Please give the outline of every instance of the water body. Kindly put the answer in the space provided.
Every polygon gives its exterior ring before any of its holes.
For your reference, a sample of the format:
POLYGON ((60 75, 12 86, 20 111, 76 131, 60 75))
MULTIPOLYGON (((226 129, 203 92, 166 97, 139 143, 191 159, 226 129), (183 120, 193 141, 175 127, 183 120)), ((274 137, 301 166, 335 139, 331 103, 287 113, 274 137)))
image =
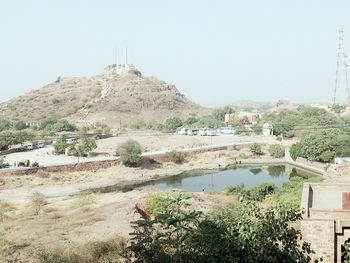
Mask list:
POLYGON ((134 188, 135 189, 155 188, 162 189, 181 189, 187 192, 216 191, 220 192, 224 191, 226 186, 233 185, 238 185, 243 183, 245 187, 257 186, 264 182, 274 183, 277 187, 281 187, 284 182, 288 182, 290 175, 295 176, 318 176, 315 174, 309 174, 311 173, 303 174, 302 170, 290 169, 292 168, 286 169, 286 166, 250 166, 208 173, 198 172, 190 172, 164 179, 161 179, 156 182, 148 183, 145 185, 134 188))

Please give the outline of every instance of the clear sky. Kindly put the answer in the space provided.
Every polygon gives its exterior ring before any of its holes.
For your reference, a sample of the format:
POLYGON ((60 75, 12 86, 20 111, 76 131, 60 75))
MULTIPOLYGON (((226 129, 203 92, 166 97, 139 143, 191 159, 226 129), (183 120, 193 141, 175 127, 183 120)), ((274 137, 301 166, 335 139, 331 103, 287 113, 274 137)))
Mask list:
MULTIPOLYGON (((39 88, 53 81, 59 76, 89 76, 101 73, 104 67, 114 63, 114 55, 115 45, 119 48, 119 64, 124 61, 123 49, 127 44, 129 48, 129 62, 134 64, 145 75, 152 75, 173 84, 190 99, 197 103, 208 106, 216 106, 229 104, 237 100, 274 101, 285 99, 297 102, 323 101, 330 102, 334 78, 338 28, 343 27, 345 31, 345 49, 350 53, 350 0, 295 0, 291 1, 273 0, 137 0, 130 1, 107 0, 0 0, 0 86, 1 90, 0 103, 30 90, 39 88)), ((340 89, 337 100, 345 101, 345 91, 340 89)))

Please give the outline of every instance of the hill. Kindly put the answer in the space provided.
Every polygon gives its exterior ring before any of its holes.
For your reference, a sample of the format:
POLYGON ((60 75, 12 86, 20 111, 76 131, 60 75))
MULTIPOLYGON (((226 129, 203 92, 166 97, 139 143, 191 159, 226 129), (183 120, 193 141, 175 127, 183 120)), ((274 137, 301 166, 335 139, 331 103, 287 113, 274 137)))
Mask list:
POLYGON ((22 96, 13 99, 7 102, 0 104, 0 117, 11 121, 22 120, 27 122, 32 121, 41 121, 50 117, 63 118, 75 123, 84 125, 99 121, 111 125, 122 122, 125 123, 130 123, 138 121, 162 121, 170 117, 177 116, 184 118, 202 115, 211 111, 190 101, 173 85, 157 79, 153 77, 148 77, 142 76, 141 72, 132 65, 113 65, 105 68, 102 74, 91 77, 59 77, 56 81, 36 90, 31 91, 22 96))

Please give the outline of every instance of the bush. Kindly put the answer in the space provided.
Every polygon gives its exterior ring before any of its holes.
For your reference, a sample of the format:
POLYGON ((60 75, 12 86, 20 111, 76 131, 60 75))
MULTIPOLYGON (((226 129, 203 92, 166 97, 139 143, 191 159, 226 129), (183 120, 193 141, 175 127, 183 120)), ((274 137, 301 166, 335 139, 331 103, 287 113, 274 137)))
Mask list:
POLYGON ((168 158, 173 162, 176 163, 181 163, 183 160, 182 153, 176 150, 172 150, 172 151, 167 153, 168 158))
POLYGON ((17 121, 14 126, 15 129, 18 130, 22 130, 27 128, 25 127, 27 127, 25 122, 21 121, 17 121))
POLYGON ((281 158, 285 156, 285 151, 283 147, 278 144, 273 144, 269 146, 268 151, 272 157, 277 158, 281 158))
POLYGON ((37 215, 39 214, 42 207, 47 204, 46 198, 45 197, 42 193, 38 192, 35 192, 31 194, 30 198, 32 205, 33 206, 35 215, 37 215))
POLYGON ((151 214, 154 215, 160 214, 166 211, 166 210, 171 203, 170 199, 169 198, 166 194, 158 192, 149 196, 146 201, 146 211, 151 214))
POLYGON ((263 153, 261 147, 262 146, 256 143, 252 144, 250 147, 250 151, 255 155, 262 155, 263 153))
POLYGON ((182 126, 182 121, 181 119, 177 117, 172 117, 174 118, 170 118, 166 120, 165 125, 168 130, 175 130, 180 127, 182 126))
POLYGON ((130 139, 125 142, 120 144, 118 147, 118 151, 120 154, 120 159, 123 164, 128 167, 134 167, 138 165, 141 160, 142 147, 141 146, 137 141, 130 139))
POLYGON ((277 188, 274 183, 263 183, 258 186, 251 187, 247 188, 244 188, 244 184, 242 184, 235 186, 229 186, 225 189, 227 194, 234 194, 238 196, 236 197, 247 199, 245 200, 259 201, 263 201, 267 195, 271 194, 275 192, 277 188))
POLYGON ((97 202, 95 196, 91 193, 83 193, 85 192, 78 194, 76 199, 73 201, 71 205, 73 209, 79 208, 87 205, 96 204, 97 202))
POLYGON ((326 151, 324 151, 321 155, 320 157, 323 162, 332 162, 334 159, 336 154, 335 153, 335 152, 328 150, 326 151))

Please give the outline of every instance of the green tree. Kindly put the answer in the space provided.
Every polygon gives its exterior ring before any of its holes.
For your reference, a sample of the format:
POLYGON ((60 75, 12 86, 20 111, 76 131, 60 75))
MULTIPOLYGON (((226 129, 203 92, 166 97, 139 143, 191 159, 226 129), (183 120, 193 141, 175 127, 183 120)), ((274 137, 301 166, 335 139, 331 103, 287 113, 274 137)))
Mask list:
POLYGON ((123 164, 128 167, 136 167, 141 160, 142 147, 137 141, 130 139, 125 142, 118 145, 118 151, 120 154, 120 159, 123 164))
POLYGON ((21 121, 17 121, 14 125, 14 128, 17 130, 22 130, 27 128, 25 127, 27 127, 25 122, 20 120, 21 121))
POLYGON ((171 118, 167 119, 165 123, 165 127, 169 130, 175 130, 180 127, 182 126, 182 122, 180 118, 176 117, 171 118))
POLYGON ((289 150, 291 158, 292 158, 295 162, 298 156, 302 156, 302 144, 300 142, 296 142, 298 143, 293 144, 290 148, 289 150))
POLYGON ((268 151, 272 157, 277 158, 281 158, 285 156, 285 151, 283 147, 278 144, 273 144, 269 146, 268 151))
POLYGON ((66 139, 67 139, 65 135, 60 136, 58 139, 57 139, 55 144, 53 145, 56 152, 59 153, 65 153, 65 149, 69 146, 68 145, 66 141, 66 139))
POLYGON ((88 153, 97 148, 96 140, 91 138, 85 137, 83 137, 78 147, 78 152, 80 156, 84 156, 88 153))
POLYGON ((250 148, 250 152, 251 152, 255 155, 262 155, 263 153, 261 147, 262 146, 256 143, 255 143, 251 145, 250 148))
POLYGON ((139 220, 133 223, 134 231, 132 235, 131 243, 127 250, 127 257, 134 262, 167 262, 171 263, 184 262, 206 262, 241 263, 269 262, 273 263, 282 262, 293 262, 307 263, 312 261, 309 254, 313 253, 309 244, 301 240, 300 231, 294 228, 291 223, 301 219, 301 214, 296 210, 284 207, 270 208, 262 208, 253 203, 245 201, 241 204, 236 205, 230 204, 218 209, 206 216, 200 212, 189 209, 189 197, 181 194, 169 199, 170 205, 165 206, 165 211, 158 214, 152 220, 139 220))
POLYGON ((0 132, 7 130, 8 130, 12 127, 11 126, 10 122, 6 121, 8 120, 0 119, 0 132))

